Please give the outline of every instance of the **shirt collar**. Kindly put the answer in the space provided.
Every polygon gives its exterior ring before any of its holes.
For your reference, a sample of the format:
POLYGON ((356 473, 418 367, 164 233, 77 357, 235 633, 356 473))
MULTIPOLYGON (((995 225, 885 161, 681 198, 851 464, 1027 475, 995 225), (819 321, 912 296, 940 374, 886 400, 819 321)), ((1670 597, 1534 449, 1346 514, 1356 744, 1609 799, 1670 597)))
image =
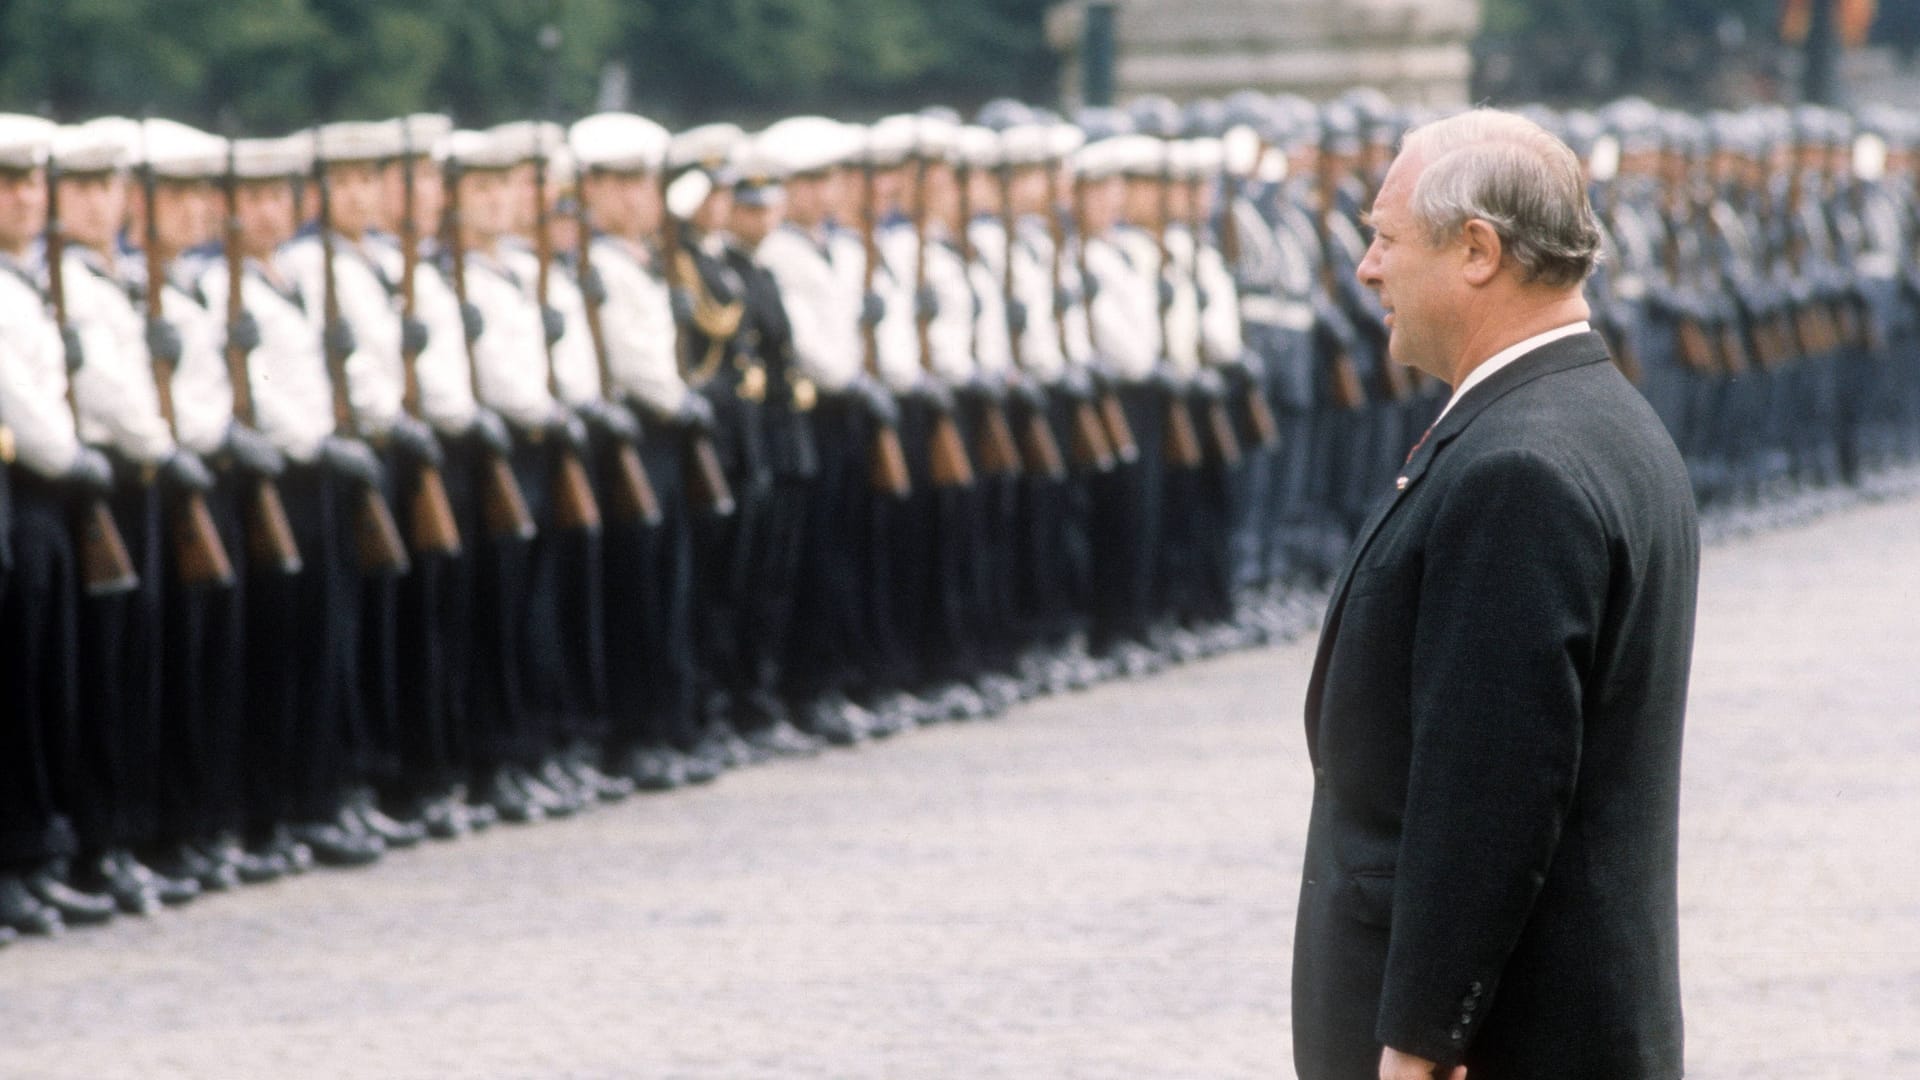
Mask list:
POLYGON ((1532 336, 1502 350, 1472 370, 1454 391, 1445 406, 1435 418, 1435 426, 1465 394, 1503 368, 1517 361, 1527 354, 1558 340, 1590 330, 1589 322, 1581 320, 1532 336))

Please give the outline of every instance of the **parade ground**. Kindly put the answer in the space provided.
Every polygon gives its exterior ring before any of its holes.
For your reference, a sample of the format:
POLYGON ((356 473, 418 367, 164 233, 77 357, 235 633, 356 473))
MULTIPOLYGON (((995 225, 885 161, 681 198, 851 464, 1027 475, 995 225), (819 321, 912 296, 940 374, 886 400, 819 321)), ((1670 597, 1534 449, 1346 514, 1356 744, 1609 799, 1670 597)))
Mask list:
MULTIPOLYGON (((576 820, 510 829, 396 856, 362 872, 323 872, 0 952, 0 1078, 145 1078, 949 1078, 1258 1078, 1290 1076, 1288 963, 1309 781, 1299 707, 1314 651, 1311 638, 1022 707, 998 720, 920 731, 881 745, 732 774, 711 788, 627 801, 576 820)), ((1683 785, 1681 915, 1689 1074, 1699 1080, 1920 1076, 1920 498, 1908 496, 1713 545, 1706 550, 1683 785)))

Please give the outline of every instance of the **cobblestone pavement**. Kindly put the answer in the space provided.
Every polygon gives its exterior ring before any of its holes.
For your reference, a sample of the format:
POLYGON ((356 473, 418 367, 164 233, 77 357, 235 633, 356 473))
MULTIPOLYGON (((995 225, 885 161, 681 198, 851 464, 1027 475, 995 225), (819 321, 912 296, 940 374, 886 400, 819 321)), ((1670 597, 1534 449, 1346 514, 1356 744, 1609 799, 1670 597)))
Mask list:
MULTIPOLYGON (((325 873, 0 953, 0 1078, 599 1077, 672 1078, 1229 1078, 1289 1076, 1287 970, 1309 776, 1297 719, 1312 648, 1305 642, 1029 706, 997 722, 922 732, 888 745, 734 775, 711 789, 631 802, 576 821, 494 833, 355 872, 325 873)), ((1911 1077, 1920 1053, 1920 527, 1920 500, 1905 499, 1714 547, 1707 558, 1684 791, 1683 950, 1693 1077, 1911 1077)))

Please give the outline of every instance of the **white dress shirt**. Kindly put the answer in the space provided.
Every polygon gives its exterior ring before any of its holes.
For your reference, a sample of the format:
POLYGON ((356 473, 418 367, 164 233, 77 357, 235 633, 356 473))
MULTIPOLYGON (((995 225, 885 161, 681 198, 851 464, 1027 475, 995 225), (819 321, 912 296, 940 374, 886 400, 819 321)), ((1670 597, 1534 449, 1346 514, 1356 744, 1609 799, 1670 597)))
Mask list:
POLYGON ((1467 392, 1500 370, 1533 351, 1560 339, 1591 330, 1589 323, 1583 320, 1535 335, 1502 350, 1474 369, 1463 379, 1434 421, 1434 427, 1467 392))

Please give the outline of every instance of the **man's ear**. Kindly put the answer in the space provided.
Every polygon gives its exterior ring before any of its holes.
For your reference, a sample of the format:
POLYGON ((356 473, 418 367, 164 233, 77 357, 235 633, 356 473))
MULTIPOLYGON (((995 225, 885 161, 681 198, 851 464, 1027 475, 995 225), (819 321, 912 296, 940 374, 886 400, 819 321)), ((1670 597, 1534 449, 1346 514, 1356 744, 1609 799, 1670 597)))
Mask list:
POLYGON ((1462 228, 1463 272, 1468 283, 1477 287, 1486 285, 1499 269, 1504 257, 1503 243, 1491 224, 1482 219, 1470 219, 1462 228))

